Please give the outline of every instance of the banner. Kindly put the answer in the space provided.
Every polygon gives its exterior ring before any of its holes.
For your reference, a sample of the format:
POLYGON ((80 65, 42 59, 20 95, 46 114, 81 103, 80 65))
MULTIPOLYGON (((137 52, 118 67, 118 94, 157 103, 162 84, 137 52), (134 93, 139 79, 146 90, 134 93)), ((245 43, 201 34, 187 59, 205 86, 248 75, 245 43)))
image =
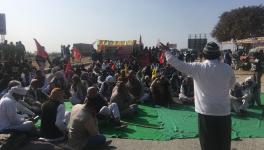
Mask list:
POLYGON ((136 44, 136 40, 121 41, 117 41, 105 40, 97 40, 97 45, 100 46, 132 46, 136 44))

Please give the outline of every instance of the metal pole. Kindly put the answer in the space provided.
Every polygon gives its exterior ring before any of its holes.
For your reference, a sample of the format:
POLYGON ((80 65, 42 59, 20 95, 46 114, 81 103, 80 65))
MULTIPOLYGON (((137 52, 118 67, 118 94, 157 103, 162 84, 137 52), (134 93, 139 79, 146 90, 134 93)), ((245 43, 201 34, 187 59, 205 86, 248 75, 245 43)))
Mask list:
POLYGON ((1 42, 0 43, 4 43, 5 39, 5 35, 1 35, 1 42))

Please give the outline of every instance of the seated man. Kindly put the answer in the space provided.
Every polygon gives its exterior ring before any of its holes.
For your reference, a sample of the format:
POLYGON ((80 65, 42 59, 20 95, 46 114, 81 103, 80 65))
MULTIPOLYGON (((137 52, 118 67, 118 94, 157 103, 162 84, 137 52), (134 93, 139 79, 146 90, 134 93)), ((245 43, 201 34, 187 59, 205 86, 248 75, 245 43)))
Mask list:
POLYGON ((29 132, 33 130, 34 126, 33 122, 31 121, 26 121, 23 115, 19 115, 17 112, 17 102, 23 98, 26 94, 26 90, 23 88, 19 86, 15 86, 17 87, 12 87, 8 92, 0 101, 0 130, 15 130, 25 132, 29 132))
POLYGON ((179 100, 184 104, 193 104, 194 102, 194 95, 193 80, 192 78, 188 76, 188 77, 185 78, 182 83, 179 96, 179 100))
POLYGON ((41 139, 52 142, 55 141, 59 141, 64 140, 67 131, 67 127, 66 120, 68 113, 65 113, 64 98, 64 94, 62 90, 58 88, 54 88, 51 93, 48 101, 43 104, 41 108, 42 111, 41 116, 42 120, 41 121, 41 129, 40 127, 41 135, 41 139))
POLYGON ((127 87, 130 95, 131 95, 132 99, 136 101, 141 100, 139 99, 143 96, 144 92, 144 89, 142 84, 137 78, 134 72, 135 71, 130 70, 128 74, 128 82, 126 84, 127 87))
POLYGON ((142 80, 144 92, 144 95, 138 100, 143 102, 146 101, 150 101, 151 99, 150 92, 150 88, 151 80, 149 76, 145 76, 142 80))
POLYGON ((135 114, 137 110, 137 106, 134 102, 129 94, 128 90, 125 83, 122 81, 118 81, 116 85, 113 90, 112 97, 111 95, 110 102, 112 103, 116 103, 118 106, 121 116, 130 116, 135 114))
POLYGON ((150 91, 151 80, 149 76, 145 76, 142 80, 143 84, 143 88, 145 93, 149 93, 150 91))
POLYGON ((115 124, 113 125, 121 125, 120 122, 120 116, 119 109, 116 103, 108 103, 106 99, 98 93, 97 89, 94 87, 89 87, 87 91, 87 96, 85 100, 90 99, 90 101, 94 103, 93 105, 95 106, 96 113, 97 113, 99 118, 102 117, 108 119, 109 119, 113 122, 110 122, 115 124))
MULTIPOLYGON (((78 104, 74 106, 73 106, 69 123, 69 130, 68 137, 69 145, 73 148, 77 150, 82 150, 87 149, 91 147, 101 146, 106 145, 111 143, 107 142, 105 136, 100 134, 99 131, 97 123, 97 114, 96 107, 90 98, 87 98, 84 103, 85 104, 78 104)), ((88 91, 89 94, 92 91, 88 91)))
POLYGON ((81 81, 80 77, 76 74, 72 77, 72 83, 70 91, 71 95, 71 96, 70 100, 73 105, 78 104, 82 104, 85 98, 86 94, 86 89, 82 82, 81 81))
POLYGON ((107 76, 107 71, 105 70, 101 72, 103 73, 99 76, 98 75, 97 81, 98 87, 101 88, 101 86, 105 80, 107 76))
MULTIPOLYGON (((26 104, 22 98, 21 100, 20 100, 16 103, 17 105, 17 112, 24 114, 25 114, 32 117, 35 116, 35 113, 30 110, 29 107, 30 107, 27 103, 26 104)), ((1 94, 5 94, 2 96, 5 96, 11 88, 17 86, 21 86, 21 82, 16 80, 12 80, 8 83, 8 87, 3 91, 6 91, 1 94)))
POLYGON ((87 73, 89 72, 82 72, 81 77, 81 81, 84 86, 85 86, 85 90, 86 89, 91 86, 93 86, 93 83, 90 77, 90 74, 91 76, 92 72, 87 73))
POLYGON ((153 101, 154 101, 155 105, 168 106, 168 104, 172 103, 172 98, 169 87, 169 83, 168 79, 165 78, 165 76, 161 76, 157 78, 152 82, 152 83, 150 88, 153 101))
POLYGON ((37 79, 33 79, 30 84, 29 89, 27 92, 27 93, 24 100, 30 107, 28 108, 37 114, 40 114, 41 112, 41 106, 44 102, 48 100, 48 96, 44 93, 42 91, 39 87, 38 89, 38 81, 37 79))
POLYGON ((49 95, 50 95, 52 90, 55 88, 60 88, 61 90, 60 86, 61 88, 59 80, 55 77, 53 77, 48 84, 47 88, 46 88, 43 90, 44 94, 49 95))
POLYGON ((180 76, 176 73, 174 73, 171 78, 170 81, 171 88, 172 94, 172 96, 178 97, 180 92, 181 86, 181 81, 180 76))
POLYGON ((21 82, 16 80, 12 80, 10 81, 9 82, 7 88, 2 91, 0 95, 1 99, 5 94, 7 94, 10 89, 15 86, 21 86, 21 82))
POLYGON ((37 88, 41 88, 41 90, 44 90, 47 86, 48 85, 45 75, 42 74, 44 73, 40 70, 37 70, 35 75, 34 79, 37 79, 37 88))
POLYGON ((234 88, 230 91, 231 103, 232 109, 237 113, 242 113, 246 112, 247 108, 248 108, 251 101, 252 101, 253 95, 253 91, 254 85, 252 80, 249 76, 249 78, 246 78, 244 82, 240 85, 237 83, 234 88))
POLYGON ((256 81, 256 76, 254 75, 252 76, 251 77, 251 78, 253 82, 252 89, 253 87, 253 94, 251 103, 250 101, 250 106, 254 106, 255 102, 257 106, 260 106, 261 104, 261 98, 260 93, 261 95, 261 90, 260 83, 259 85, 256 81))
POLYGON ((113 77, 110 75, 106 77, 106 79, 102 84, 100 90, 100 94, 106 98, 108 102, 109 100, 110 102, 110 96, 111 98, 112 91, 114 87, 115 81, 114 77, 113 77))

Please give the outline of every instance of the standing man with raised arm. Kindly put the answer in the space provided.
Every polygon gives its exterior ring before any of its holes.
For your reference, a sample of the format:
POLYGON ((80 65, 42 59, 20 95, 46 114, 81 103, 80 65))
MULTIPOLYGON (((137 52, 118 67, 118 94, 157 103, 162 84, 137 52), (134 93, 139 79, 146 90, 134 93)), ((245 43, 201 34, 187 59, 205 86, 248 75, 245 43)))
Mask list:
MULTIPOLYGON (((208 42, 203 51, 204 61, 200 63, 196 62, 192 63, 186 63, 180 60, 167 51, 165 53, 166 58, 167 62, 180 71, 192 77, 194 81, 194 94, 195 110, 198 114, 198 123, 200 144, 202 150, 230 150, 231 144, 231 110, 230 105, 229 90, 234 86, 235 82, 235 76, 234 72, 230 66, 221 62, 220 59, 220 50, 218 45, 213 42, 208 42)), ((163 48, 167 48, 164 45, 163 48)))

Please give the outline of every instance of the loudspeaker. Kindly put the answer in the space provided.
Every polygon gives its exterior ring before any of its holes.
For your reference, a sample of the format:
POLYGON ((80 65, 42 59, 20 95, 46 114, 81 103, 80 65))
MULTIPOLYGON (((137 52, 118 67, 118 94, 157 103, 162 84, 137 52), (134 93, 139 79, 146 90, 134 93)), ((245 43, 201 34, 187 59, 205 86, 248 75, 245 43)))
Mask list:
POLYGON ((6 23, 5 14, 0 14, 0 35, 6 35, 6 23))

